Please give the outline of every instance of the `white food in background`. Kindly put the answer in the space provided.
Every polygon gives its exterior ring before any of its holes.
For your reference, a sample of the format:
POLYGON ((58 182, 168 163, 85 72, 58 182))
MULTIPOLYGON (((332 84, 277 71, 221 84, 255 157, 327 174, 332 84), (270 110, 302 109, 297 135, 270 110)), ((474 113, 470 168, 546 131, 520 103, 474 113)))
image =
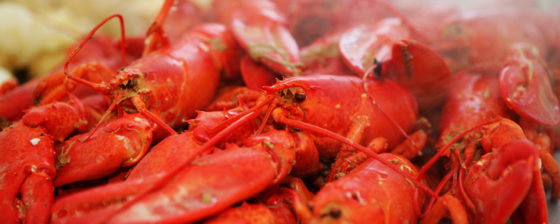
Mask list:
POLYGON ((7 82, 11 82, 11 81, 15 80, 15 79, 11 73, 7 70, 4 68, 0 66, 0 86, 5 83, 7 82))
MULTIPOLYGON (((78 41, 103 19, 115 13, 122 14, 125 20, 126 35, 143 35, 160 8, 163 0, 135 1, 91 0, 60 0, 56 1, 34 0, 18 0, 9 2, 0 2, 0 66, 13 70, 19 68, 28 68, 32 76, 43 75, 55 67, 61 64, 65 57, 67 48, 78 41)), ((120 35, 120 29, 117 20, 110 22, 100 30, 100 33, 108 33, 114 36, 120 35)))

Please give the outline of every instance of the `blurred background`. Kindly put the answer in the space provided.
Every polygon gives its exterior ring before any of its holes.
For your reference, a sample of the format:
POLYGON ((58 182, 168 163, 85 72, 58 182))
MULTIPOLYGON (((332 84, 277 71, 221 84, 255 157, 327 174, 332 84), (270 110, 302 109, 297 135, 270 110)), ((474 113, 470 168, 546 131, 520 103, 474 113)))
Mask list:
MULTIPOLYGON (((112 14, 119 13, 125 17, 126 36, 142 36, 162 4, 163 0, 78 0, 2 0, 0 4, 0 80, 4 77, 8 77, 14 74, 19 75, 19 80, 26 80, 30 78, 40 76, 47 73, 64 60, 66 51, 70 45, 75 43, 103 19, 112 14)), ((518 4, 532 4, 533 0, 496 0, 492 1, 480 0, 472 1, 450 0, 422 0, 429 4, 453 5, 463 10, 476 8, 497 7, 513 3, 518 4)), ((110 22, 101 29, 99 33, 117 36, 120 31, 116 20, 110 22)), ((536 0, 545 10, 560 0, 536 0)), ((213 0, 190 0, 200 5, 208 5, 213 0)), ((418 2, 407 0, 390 0, 399 4, 405 4, 409 2, 418 2)))

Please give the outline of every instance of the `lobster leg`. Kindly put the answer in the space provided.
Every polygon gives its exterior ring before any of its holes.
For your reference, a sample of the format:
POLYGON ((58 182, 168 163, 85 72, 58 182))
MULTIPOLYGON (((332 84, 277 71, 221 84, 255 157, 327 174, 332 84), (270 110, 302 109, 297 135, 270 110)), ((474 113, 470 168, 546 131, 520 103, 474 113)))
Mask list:
POLYGON ((409 135, 411 140, 407 139, 406 139, 389 152, 400 155, 408 159, 411 159, 419 155, 426 144, 428 139, 428 133, 424 130, 418 130, 413 133, 409 135))
MULTIPOLYGON (((64 98, 67 94, 74 86, 69 87, 70 83, 66 83, 66 74, 62 73, 58 73, 50 76, 41 81, 37 86, 33 94, 34 101, 41 105, 50 103, 64 98)), ((113 76, 115 70, 110 68, 103 64, 92 62, 90 63, 82 64, 76 67, 70 72, 73 77, 95 81, 107 80, 113 76)))
MULTIPOLYGON (((358 160, 355 162, 360 162, 367 157, 362 153, 356 152, 348 146, 344 145, 336 155, 335 161, 332 165, 331 171, 325 180, 329 182, 335 179, 335 177, 340 176, 345 174, 345 171, 348 171, 349 166, 355 167, 358 164, 352 165, 347 163, 347 161, 355 161, 348 158, 350 157, 357 158, 363 158, 358 160)), ((370 124, 366 117, 359 117, 355 119, 346 136, 347 139, 354 142, 361 142, 363 135, 364 131, 370 124)))
MULTIPOLYGON (((178 174, 156 191, 144 197, 139 201, 112 217, 109 222, 139 222, 149 220, 155 221, 156 216, 158 221, 191 222, 207 217, 251 196, 256 192, 262 191, 275 177, 276 169, 268 158, 268 153, 247 148, 236 148, 214 153, 200 158, 194 161, 195 165, 178 174), (170 200, 161 200, 162 197, 170 200)), ((69 217, 68 221, 89 220, 86 214, 80 217, 69 217)), ((59 207, 55 203, 55 209, 59 207)))
POLYGON ((144 178, 134 181, 120 182, 87 190, 70 195, 65 196, 56 200, 52 207, 51 223, 74 223, 87 221, 89 223, 102 223, 111 212, 117 209, 130 198, 140 194, 144 187, 153 185, 157 180, 157 178, 144 178), (86 218, 79 216, 85 216, 84 213, 88 213, 86 218))
POLYGON ((450 194, 446 194, 438 199, 436 203, 427 212, 424 217, 420 223, 423 224, 437 224, 444 217, 450 217, 454 224, 465 224, 469 223, 466 209, 464 207, 458 199, 450 194))
POLYGON ((540 149, 539 151, 540 159, 541 159, 544 172, 548 173, 551 177, 553 186, 552 191, 552 199, 556 199, 560 198, 560 175, 559 166, 557 162, 547 149, 540 149))
POLYGON ((163 27, 164 24, 169 12, 175 1, 173 0, 165 0, 165 1, 156 18, 147 32, 145 41, 146 45, 144 49, 143 55, 147 55, 147 54, 163 47, 169 45, 169 41, 164 32, 163 27))

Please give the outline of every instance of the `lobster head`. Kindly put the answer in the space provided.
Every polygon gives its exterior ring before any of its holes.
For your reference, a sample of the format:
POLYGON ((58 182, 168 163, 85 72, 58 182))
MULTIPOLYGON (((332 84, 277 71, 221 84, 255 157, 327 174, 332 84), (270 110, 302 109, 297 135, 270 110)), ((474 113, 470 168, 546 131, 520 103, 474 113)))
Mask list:
MULTIPOLYGON (((403 137, 402 133, 398 130, 398 126, 407 131, 411 129, 417 117, 417 105, 415 99, 408 92, 393 81, 382 79, 369 80, 365 81, 357 77, 326 75, 312 75, 306 76, 291 77, 264 89, 271 93, 275 93, 280 104, 271 115, 276 122, 280 116, 296 119, 337 133, 341 135, 346 135, 350 129, 357 125, 364 127, 364 136, 361 142, 367 144, 372 138, 381 136, 387 139, 390 146, 396 145, 403 137)), ((334 156, 338 150, 339 144, 325 138, 316 137, 315 141, 324 156, 334 156)))

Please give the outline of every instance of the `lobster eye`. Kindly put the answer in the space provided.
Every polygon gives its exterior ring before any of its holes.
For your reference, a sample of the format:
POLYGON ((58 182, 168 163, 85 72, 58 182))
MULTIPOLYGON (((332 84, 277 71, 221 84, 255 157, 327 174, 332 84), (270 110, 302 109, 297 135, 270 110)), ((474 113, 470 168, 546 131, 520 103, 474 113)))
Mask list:
POLYGON ((378 60, 376 59, 378 58, 374 58, 373 62, 374 66, 376 66, 373 71, 375 77, 377 78, 381 77, 382 67, 382 63, 378 60))
POLYGON ((132 80, 126 80, 124 83, 120 84, 120 87, 124 89, 134 89, 137 85, 138 84, 136 80, 134 79, 130 79, 132 80))
POLYGON ((333 208, 335 209, 330 210, 329 215, 334 218, 338 218, 340 217, 342 212, 341 211, 341 210, 337 208, 333 208))
POLYGON ((298 93, 295 93, 294 97, 297 102, 303 102, 306 98, 306 97, 305 93, 301 92, 296 92, 298 93))

